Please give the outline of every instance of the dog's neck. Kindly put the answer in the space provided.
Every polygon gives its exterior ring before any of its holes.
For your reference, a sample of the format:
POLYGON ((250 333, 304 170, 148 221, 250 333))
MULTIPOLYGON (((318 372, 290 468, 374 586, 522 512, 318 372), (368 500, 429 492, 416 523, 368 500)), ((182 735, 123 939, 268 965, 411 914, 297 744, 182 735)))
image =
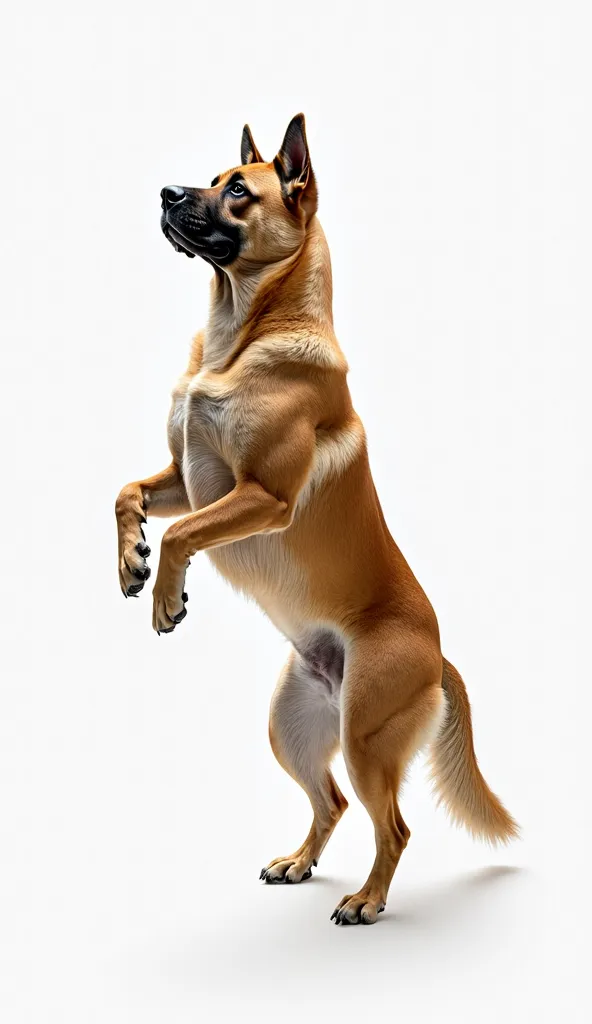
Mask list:
POLYGON ((203 366, 213 370, 222 368, 237 348, 241 350, 252 340, 265 334, 274 334, 294 330, 333 336, 332 297, 332 282, 329 249, 322 229, 315 215, 308 226, 304 241, 296 253, 280 263, 249 268, 241 267, 238 273, 229 268, 223 272, 217 272, 212 282, 210 312, 205 331, 203 358, 203 366))

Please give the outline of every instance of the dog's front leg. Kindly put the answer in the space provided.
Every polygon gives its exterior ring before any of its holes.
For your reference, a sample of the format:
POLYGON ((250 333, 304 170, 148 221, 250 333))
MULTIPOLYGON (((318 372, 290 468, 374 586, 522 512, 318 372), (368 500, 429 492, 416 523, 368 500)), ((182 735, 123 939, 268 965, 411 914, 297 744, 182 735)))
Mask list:
POLYGON ((198 551, 234 542, 257 533, 287 528, 291 519, 288 503, 277 499, 255 480, 250 479, 238 482, 232 491, 214 503, 172 525, 163 536, 158 573, 153 593, 153 627, 159 634, 171 632, 186 615, 185 603, 187 596, 184 592, 185 573, 191 557, 198 551))
POLYGON ((152 477, 126 485, 119 494, 115 506, 118 532, 118 566, 120 586, 124 596, 136 596, 142 589, 151 572, 146 561, 150 551, 142 527, 149 515, 166 517, 184 514, 191 509, 179 468, 174 463, 162 472, 152 477))

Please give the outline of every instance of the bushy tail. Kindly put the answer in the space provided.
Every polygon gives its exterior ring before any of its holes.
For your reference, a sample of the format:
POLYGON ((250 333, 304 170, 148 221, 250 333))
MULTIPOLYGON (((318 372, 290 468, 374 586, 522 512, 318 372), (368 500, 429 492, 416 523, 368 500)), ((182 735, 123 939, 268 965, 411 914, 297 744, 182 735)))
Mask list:
POLYGON ((463 825, 476 838, 482 839, 494 845, 506 843, 519 836, 519 827, 498 798, 489 788, 479 769, 474 749, 470 706, 464 682, 454 666, 444 659, 442 684, 447 700, 447 711, 439 734, 431 746, 430 757, 431 777, 439 804, 443 803, 455 824, 463 825))

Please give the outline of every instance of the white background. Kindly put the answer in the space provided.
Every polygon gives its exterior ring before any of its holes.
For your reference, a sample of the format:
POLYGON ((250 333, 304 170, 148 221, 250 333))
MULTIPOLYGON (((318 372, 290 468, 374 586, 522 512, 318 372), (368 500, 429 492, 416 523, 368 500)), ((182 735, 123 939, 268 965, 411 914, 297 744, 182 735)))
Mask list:
MULTIPOLYGON (((143 1024, 252 1018, 264 1021, 385 1019, 458 1022, 587 1020, 590 893, 590 544, 590 20, 588 4, 518 0, 289 5, 276 2, 66 4, 16 3, 3 14, 0 65, 2 80, 2 452, 0 768, 0 1015, 7 1024, 143 1024), (123 602, 117 582, 114 499, 122 484, 165 467, 168 394, 207 311, 208 267, 175 254, 159 230, 159 190, 166 183, 202 185, 238 160, 242 123, 250 121, 258 147, 271 159, 291 115, 304 109, 320 192, 320 216, 333 252, 336 330, 350 362, 352 395, 368 430, 372 465, 389 525, 439 613, 444 650, 463 672, 473 704, 476 744, 484 774, 523 826, 524 841, 500 853, 478 847, 434 809, 419 761, 403 796, 403 810, 413 834, 377 927, 337 929, 328 920, 336 901, 363 883, 374 855, 370 822, 354 797, 310 884, 269 888, 257 882, 260 865, 300 844, 310 820, 306 798, 276 764, 267 744, 266 706, 288 646, 255 607, 233 594, 202 557, 188 574, 189 616, 173 636, 152 633, 150 585, 138 601, 123 602)), ((162 521, 148 529, 155 572, 162 521)), ((340 761, 337 776, 349 797, 352 792, 340 761)))

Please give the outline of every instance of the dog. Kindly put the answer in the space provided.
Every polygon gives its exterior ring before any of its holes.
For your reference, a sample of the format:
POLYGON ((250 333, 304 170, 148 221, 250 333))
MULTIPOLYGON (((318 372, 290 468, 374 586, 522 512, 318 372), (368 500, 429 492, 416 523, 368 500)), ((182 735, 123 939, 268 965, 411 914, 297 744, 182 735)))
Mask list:
POLYGON ((259 875, 266 883, 297 883, 307 880, 348 804, 331 773, 331 761, 340 747, 354 791, 369 813, 375 831, 376 857, 367 880, 357 893, 344 896, 331 915, 336 924, 373 924, 385 907, 389 886, 410 834, 397 800, 408 763, 427 743, 436 793, 455 821, 489 843, 505 843, 518 835, 518 826, 481 776, 474 752, 469 701, 461 675, 441 654, 438 625, 432 606, 388 531, 370 472, 364 428, 352 405, 347 383, 348 366, 333 332, 331 257, 317 215, 318 195, 302 113, 292 118, 276 158, 268 164, 259 153, 248 125, 243 129, 240 165, 216 176, 209 188, 163 187, 161 229, 176 252, 206 260, 213 268, 209 320, 193 341, 189 364, 174 390, 167 432, 173 462, 159 474, 125 486, 116 501, 120 586, 125 596, 138 595, 149 577, 148 548, 142 527, 150 516, 181 517, 164 532, 153 596, 153 627, 159 634, 172 632, 186 616, 185 574, 192 557, 202 549, 232 586, 254 598, 292 646, 272 699, 269 732, 272 749, 279 763, 308 794, 314 815, 310 831, 296 852, 272 860, 259 875))

